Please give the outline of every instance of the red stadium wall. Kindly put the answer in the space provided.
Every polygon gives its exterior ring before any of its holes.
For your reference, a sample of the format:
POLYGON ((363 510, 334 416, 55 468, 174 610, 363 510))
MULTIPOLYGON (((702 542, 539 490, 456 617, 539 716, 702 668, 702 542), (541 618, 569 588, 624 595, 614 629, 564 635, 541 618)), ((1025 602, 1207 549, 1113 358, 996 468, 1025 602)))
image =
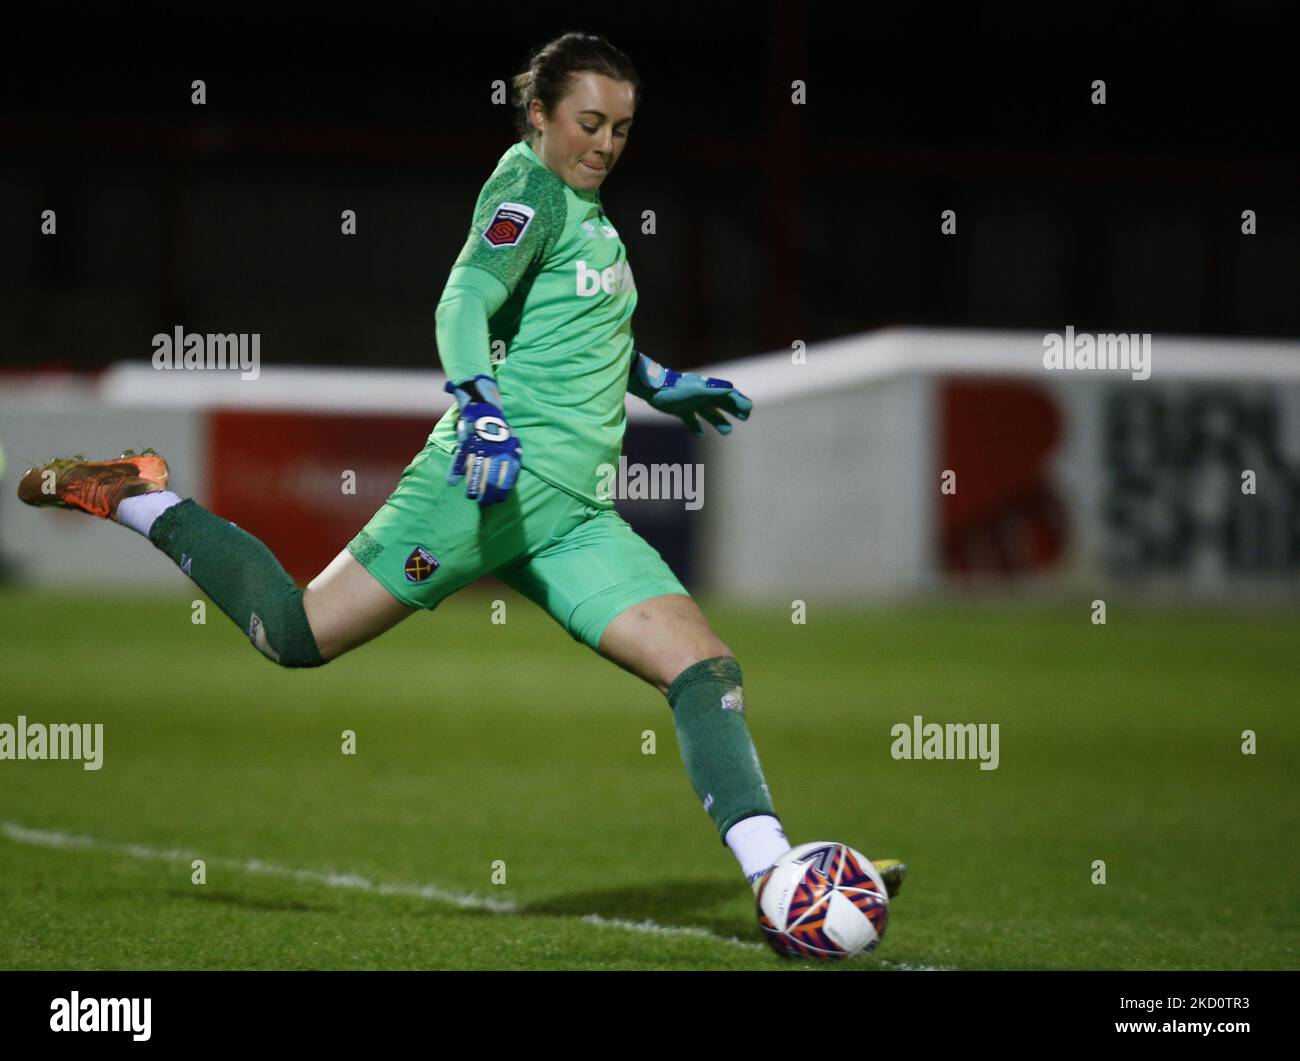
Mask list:
POLYGON ((1051 570, 1061 561, 1066 543, 1067 509, 1050 479, 1049 464, 1061 440, 1061 417, 1054 397, 1044 389, 1018 380, 945 380, 941 386, 941 470, 956 471, 956 493, 941 495, 939 527, 942 570, 954 575, 1010 575, 1051 570))
POLYGON ((394 489, 404 468, 422 448, 434 423, 430 416, 359 415, 216 410, 208 415, 207 440, 211 508, 264 541, 298 583, 309 581, 345 546, 394 489), (355 493, 344 493, 344 472, 355 472, 355 493))

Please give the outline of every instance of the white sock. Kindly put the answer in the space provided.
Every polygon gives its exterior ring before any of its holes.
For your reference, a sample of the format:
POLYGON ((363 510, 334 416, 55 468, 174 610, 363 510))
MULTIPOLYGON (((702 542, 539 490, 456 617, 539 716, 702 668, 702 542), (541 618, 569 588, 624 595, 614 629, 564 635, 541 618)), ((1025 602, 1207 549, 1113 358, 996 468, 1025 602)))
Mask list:
POLYGON ((125 498, 118 503, 115 516, 117 522, 134 530, 147 537, 154 521, 162 512, 183 500, 179 495, 166 490, 147 493, 125 498))
POLYGON ((726 832, 725 841, 740 862, 742 871, 751 883, 755 877, 766 871, 779 857, 791 847, 778 819, 769 815, 757 815, 739 821, 726 832))

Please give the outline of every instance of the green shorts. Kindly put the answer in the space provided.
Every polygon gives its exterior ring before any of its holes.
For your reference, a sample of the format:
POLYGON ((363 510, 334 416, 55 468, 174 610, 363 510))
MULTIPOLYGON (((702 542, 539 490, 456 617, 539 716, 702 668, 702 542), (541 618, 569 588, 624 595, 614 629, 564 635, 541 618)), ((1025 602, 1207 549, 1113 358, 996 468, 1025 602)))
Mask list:
POLYGON ((431 610, 449 595, 490 573, 543 608, 575 638, 595 649, 607 624, 628 607, 654 596, 687 592, 657 551, 634 531, 614 509, 599 509, 520 468, 516 482, 504 501, 484 508, 466 497, 464 480, 454 485, 446 482, 451 455, 429 442, 405 469, 394 492, 347 547, 353 556, 404 605, 431 610))

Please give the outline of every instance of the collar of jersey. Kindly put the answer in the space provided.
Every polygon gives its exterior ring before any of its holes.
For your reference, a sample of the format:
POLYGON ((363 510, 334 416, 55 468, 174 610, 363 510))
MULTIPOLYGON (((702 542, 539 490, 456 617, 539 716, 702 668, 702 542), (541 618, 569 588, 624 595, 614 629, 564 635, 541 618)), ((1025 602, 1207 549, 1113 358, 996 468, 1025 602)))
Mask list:
POLYGON ((515 147, 518 151, 537 165, 543 168, 572 193, 585 201, 592 202, 600 206, 599 189, 588 191, 579 191, 570 187, 558 175, 554 174, 536 154, 526 140, 521 140, 516 143, 515 147))

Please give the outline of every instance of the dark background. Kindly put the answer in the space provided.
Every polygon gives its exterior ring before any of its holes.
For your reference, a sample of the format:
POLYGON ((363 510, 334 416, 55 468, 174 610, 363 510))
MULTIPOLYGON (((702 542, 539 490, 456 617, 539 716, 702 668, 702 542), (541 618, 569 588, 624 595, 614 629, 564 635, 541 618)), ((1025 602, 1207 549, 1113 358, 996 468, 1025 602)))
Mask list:
POLYGON ((0 128, 0 364, 89 369, 150 356, 155 331, 261 332, 263 362, 434 366, 434 309, 481 186, 513 138, 511 108, 491 104, 491 84, 522 69, 531 48, 570 28, 603 33, 628 53, 644 79, 644 97, 628 147, 601 195, 627 246, 639 288, 638 345, 673 365, 691 366, 894 324, 1291 336, 1300 335, 1296 47, 1287 4, 1241 3, 1222 9, 1080 7, 1077 12, 838 4, 513 4, 485 1, 404 8, 223 5, 184 18, 161 7, 123 19, 65 4, 8 24, 0 128), (40 211, 57 210, 58 237, 39 235, 40 211), (357 210, 358 236, 340 235, 340 211, 357 210), (957 236, 939 234, 941 210, 957 210, 957 236), (1241 210, 1257 211, 1259 235, 1241 235, 1241 210), (208 105, 190 105, 192 79, 207 81, 208 105), (789 103, 792 79, 807 81, 807 105, 789 103), (1107 105, 1089 103, 1094 78, 1107 81, 1107 105), (642 210, 656 211, 658 234, 640 233, 642 210))

